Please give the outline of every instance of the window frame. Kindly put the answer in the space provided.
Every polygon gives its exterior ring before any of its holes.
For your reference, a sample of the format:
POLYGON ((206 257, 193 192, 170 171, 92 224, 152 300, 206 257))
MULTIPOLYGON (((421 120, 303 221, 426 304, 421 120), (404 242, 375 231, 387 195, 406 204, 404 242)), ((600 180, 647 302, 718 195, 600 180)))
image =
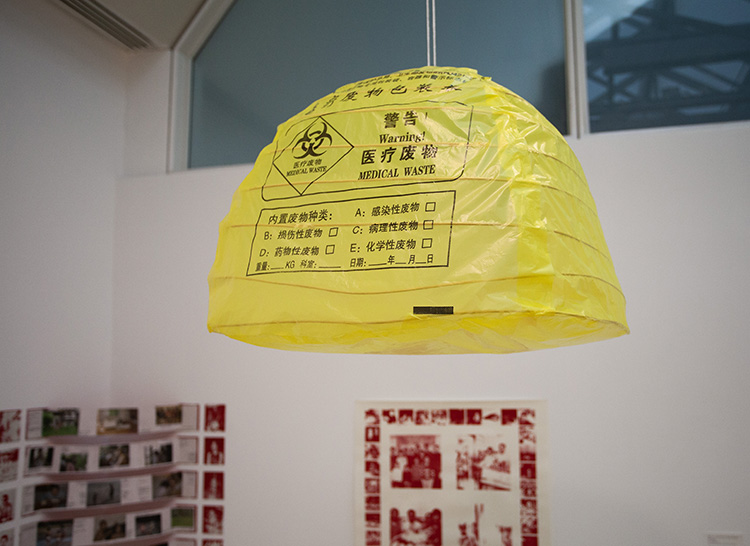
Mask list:
MULTIPOLYGON (((167 168, 169 172, 188 170, 191 104, 192 66, 194 59, 236 0, 206 0, 201 9, 171 51, 171 58, 167 168)), ((568 125, 566 138, 577 140, 592 134, 590 126, 583 8, 584 0, 562 0, 564 17, 566 102, 568 125)), ((435 51, 439 52, 439 36, 430 36, 430 1, 426 0, 425 10, 428 22, 427 31, 427 63, 436 64, 435 51), (433 55, 431 60, 430 47, 433 55)), ((669 129, 675 127, 667 126, 660 129, 669 129)))

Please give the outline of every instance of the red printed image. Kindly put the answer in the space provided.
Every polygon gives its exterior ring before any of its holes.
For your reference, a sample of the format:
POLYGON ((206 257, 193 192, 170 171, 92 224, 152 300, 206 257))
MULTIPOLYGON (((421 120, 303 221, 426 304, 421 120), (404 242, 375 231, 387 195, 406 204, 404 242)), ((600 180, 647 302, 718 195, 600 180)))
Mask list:
POLYGON ((472 435, 459 436, 456 455, 457 485, 458 490, 511 490, 511 463, 506 444, 500 435, 472 435))
POLYGON ((204 472, 204 487, 203 491, 204 493, 203 499, 224 499, 223 491, 224 475, 222 472, 204 472))
POLYGON ((3 411, 0 411, 0 443, 9 442, 15 442, 19 441, 20 437, 21 410, 7 410, 3 411))
POLYGON ((226 408, 224 404, 217 405, 206 405, 205 410, 205 431, 216 432, 225 431, 225 418, 226 408))
POLYGON ((396 508, 390 510, 390 546, 442 546, 442 530, 441 525, 442 515, 440 509, 434 509, 424 513, 418 513, 413 509, 408 509, 405 514, 396 508))
POLYGON ((441 456, 438 435, 395 435, 391 437, 390 458, 391 486, 395 488, 441 489, 441 456))
POLYGON ((533 425, 519 425, 520 455, 521 460, 526 461, 536 461, 536 436, 533 425))
POLYGON ((223 507, 219 506, 203 506, 203 532, 209 534, 222 534, 223 530, 223 507))
POLYGON ((532 499, 525 499, 521 501, 521 528, 523 534, 538 534, 537 504, 536 501, 532 499))
POLYGON ((205 464, 214 465, 223 465, 225 461, 224 456, 224 438, 208 437, 205 440, 205 464))

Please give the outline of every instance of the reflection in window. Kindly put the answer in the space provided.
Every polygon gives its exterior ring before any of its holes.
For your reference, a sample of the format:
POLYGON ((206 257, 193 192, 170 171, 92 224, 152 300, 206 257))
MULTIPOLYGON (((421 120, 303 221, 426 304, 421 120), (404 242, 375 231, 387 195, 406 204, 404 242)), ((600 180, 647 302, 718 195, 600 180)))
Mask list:
POLYGON ((697 0, 584 0, 584 12, 590 123, 592 132, 750 119, 750 2, 743 0, 724 0, 717 2, 697 0))

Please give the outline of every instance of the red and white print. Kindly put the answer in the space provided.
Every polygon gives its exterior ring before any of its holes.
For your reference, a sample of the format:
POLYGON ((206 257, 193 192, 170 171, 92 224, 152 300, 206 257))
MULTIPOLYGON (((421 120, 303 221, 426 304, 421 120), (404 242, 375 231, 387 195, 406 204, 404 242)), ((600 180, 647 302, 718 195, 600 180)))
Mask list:
POLYGON ((510 401, 506 402, 358 402, 357 409, 356 508, 355 512, 356 546, 545 546, 549 544, 549 521, 546 496, 548 478, 542 470, 547 468, 546 460, 546 405, 540 401, 510 401))

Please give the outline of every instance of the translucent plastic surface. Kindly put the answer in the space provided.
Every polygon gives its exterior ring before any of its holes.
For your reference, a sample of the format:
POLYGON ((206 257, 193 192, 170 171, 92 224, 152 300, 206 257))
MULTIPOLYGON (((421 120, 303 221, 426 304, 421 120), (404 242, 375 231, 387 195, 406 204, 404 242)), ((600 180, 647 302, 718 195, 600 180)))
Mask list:
POLYGON ((309 351, 423 354, 520 351, 595 341, 627 333, 624 301, 581 166, 560 133, 524 99, 470 69, 429 67, 382 76, 347 85, 317 101, 281 125, 273 142, 261 151, 254 168, 235 193, 229 214, 221 223, 216 260, 209 276, 209 329, 260 346, 309 351))

